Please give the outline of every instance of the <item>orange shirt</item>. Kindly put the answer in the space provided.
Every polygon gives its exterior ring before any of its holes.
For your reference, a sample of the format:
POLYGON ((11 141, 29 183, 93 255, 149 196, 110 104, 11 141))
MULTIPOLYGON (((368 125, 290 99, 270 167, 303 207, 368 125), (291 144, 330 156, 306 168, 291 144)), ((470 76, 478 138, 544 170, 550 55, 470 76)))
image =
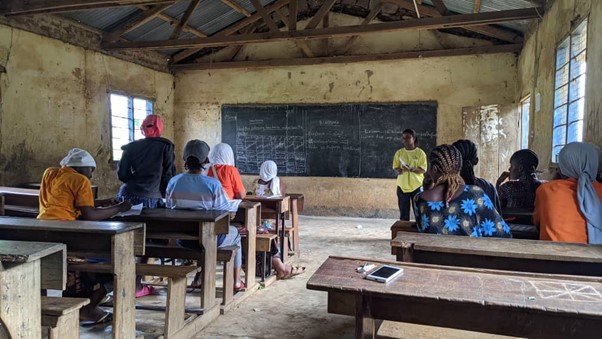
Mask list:
POLYGON ((90 180, 85 176, 68 167, 60 168, 48 168, 44 173, 40 188, 40 213, 37 217, 38 219, 61 220, 76 220, 81 214, 77 207, 89 206, 94 207, 94 200, 90 180))
MULTIPOLYGON (((577 179, 561 179, 543 183, 536 192, 535 207, 533 219, 536 225, 539 225, 540 231, 540 239, 565 242, 588 243, 587 232, 587 227, 585 218, 581 212, 577 200, 577 179)), ((602 202, 602 184, 593 181, 594 188, 602 202)))
POLYGON ((244 186, 239 172, 236 167, 229 165, 220 164, 211 166, 207 172, 208 176, 218 179, 222 185, 230 200, 234 199, 234 193, 240 193, 244 196, 246 191, 244 186), (213 171, 213 167, 217 173, 217 178, 213 171))

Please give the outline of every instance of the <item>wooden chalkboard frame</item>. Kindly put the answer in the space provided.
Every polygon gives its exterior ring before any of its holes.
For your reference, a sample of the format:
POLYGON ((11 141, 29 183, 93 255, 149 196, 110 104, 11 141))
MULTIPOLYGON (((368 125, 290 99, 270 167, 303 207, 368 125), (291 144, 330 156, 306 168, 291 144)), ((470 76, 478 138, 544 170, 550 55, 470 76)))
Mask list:
POLYGON ((266 160, 273 160, 278 164, 280 176, 356 177, 367 178, 396 178, 396 173, 391 169, 392 159, 395 151, 402 147, 401 132, 408 127, 416 130, 420 145, 427 154, 436 145, 437 129, 437 102, 433 101, 419 102, 312 104, 223 105, 221 117, 222 133, 222 141, 231 145, 234 151, 236 164, 241 174, 257 174, 260 164, 266 160))

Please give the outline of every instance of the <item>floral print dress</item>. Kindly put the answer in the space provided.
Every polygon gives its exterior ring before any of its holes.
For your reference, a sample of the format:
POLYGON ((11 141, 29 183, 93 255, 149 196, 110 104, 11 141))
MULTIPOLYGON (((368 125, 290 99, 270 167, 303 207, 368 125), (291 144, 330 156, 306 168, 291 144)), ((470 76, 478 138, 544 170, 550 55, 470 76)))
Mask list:
POLYGON ((457 197, 451 200, 446 209, 444 201, 439 201, 433 202, 422 199, 422 192, 416 195, 414 209, 419 232, 427 233, 449 235, 465 235, 475 237, 496 237, 511 238, 511 231, 509 227, 496 210, 494 204, 489 197, 480 187, 473 185, 466 185, 462 193, 457 197))

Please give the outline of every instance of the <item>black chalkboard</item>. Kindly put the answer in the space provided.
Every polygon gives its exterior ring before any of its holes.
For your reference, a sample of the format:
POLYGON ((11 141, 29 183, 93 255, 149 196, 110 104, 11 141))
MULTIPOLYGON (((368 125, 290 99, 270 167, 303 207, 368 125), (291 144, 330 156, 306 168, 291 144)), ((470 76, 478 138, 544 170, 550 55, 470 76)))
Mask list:
POLYGON ((427 153, 436 145, 436 132, 437 106, 436 102, 416 102, 410 103, 360 104, 312 105, 222 105, 222 141, 231 145, 235 154, 236 166, 242 174, 257 174, 260 164, 266 160, 274 160, 278 165, 279 176, 312 176, 393 178, 397 175, 392 169, 392 160, 395 152, 402 147, 401 133, 404 129, 411 128, 417 132, 421 148, 427 153))

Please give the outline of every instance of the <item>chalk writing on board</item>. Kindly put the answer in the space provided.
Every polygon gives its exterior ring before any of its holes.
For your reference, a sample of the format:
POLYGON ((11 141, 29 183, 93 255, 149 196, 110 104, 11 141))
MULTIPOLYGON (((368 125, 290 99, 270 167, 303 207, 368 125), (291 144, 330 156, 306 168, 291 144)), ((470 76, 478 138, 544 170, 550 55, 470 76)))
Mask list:
POLYGON ((415 103, 355 104, 323 105, 230 105, 222 106, 222 141, 233 146, 236 164, 242 174, 257 174, 261 163, 266 160, 273 160, 278 164, 279 175, 394 178, 396 174, 391 167, 392 156, 396 150, 402 147, 401 131, 407 128, 415 129, 420 139, 420 145, 427 153, 436 143, 436 120, 437 104, 433 102, 415 103))

